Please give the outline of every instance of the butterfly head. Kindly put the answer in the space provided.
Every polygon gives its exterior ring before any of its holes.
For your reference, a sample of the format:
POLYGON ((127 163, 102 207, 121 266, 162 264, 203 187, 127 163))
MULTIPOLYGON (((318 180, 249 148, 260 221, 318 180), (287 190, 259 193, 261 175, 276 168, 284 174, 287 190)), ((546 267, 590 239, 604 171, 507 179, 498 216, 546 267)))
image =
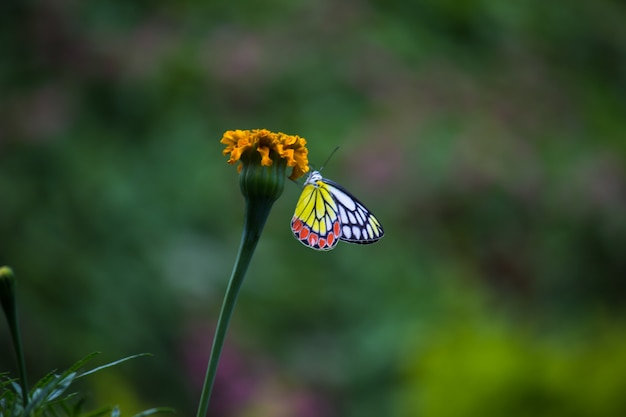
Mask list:
POLYGON ((312 185, 317 186, 317 182, 322 180, 323 178, 320 172, 321 171, 313 170, 309 173, 304 185, 312 185))

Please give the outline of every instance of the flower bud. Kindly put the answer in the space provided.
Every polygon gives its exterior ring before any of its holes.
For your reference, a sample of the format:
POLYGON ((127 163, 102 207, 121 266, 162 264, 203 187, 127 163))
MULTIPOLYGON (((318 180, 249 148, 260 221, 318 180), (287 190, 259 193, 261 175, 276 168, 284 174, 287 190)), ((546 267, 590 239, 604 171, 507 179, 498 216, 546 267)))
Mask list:
POLYGON ((15 281, 12 269, 7 266, 2 266, 0 269, 0 303, 9 322, 14 318, 16 309, 15 296, 15 281))
POLYGON ((262 155, 255 150, 250 149, 243 152, 240 159, 242 163, 242 168, 239 175, 239 183, 241 191, 246 199, 259 199, 274 202, 283 192, 287 161, 274 156, 274 151, 269 151, 269 157, 274 162, 270 165, 266 166, 261 163, 262 159, 262 155))

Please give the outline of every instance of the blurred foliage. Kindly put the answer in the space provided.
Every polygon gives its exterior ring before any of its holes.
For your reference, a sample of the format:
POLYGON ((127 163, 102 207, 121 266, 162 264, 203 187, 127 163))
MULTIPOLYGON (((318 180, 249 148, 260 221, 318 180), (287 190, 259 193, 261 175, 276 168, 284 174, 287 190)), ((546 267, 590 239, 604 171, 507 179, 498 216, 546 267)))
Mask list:
MULTIPOLYGON (((67 392, 70 388, 74 389, 75 382, 85 376, 116 365, 127 360, 143 355, 136 355, 86 371, 81 370, 85 364, 98 354, 92 354, 74 364, 69 368, 60 373, 52 372, 37 381, 31 390, 25 393, 17 382, 8 378, 6 374, 0 374, 0 415, 7 417, 25 417, 29 416, 46 417, 52 416, 57 417, 61 416, 74 417, 93 417, 104 416, 119 417, 121 413, 118 407, 103 407, 88 412, 84 411, 85 398, 76 392, 67 392)), ((142 417, 162 412, 172 412, 173 410, 165 408, 157 409, 145 410, 134 417, 142 417)))
MULTIPOLYGON (((288 225, 299 189, 288 186, 271 215, 240 298, 212 406, 219 416, 542 415, 624 415, 622 364, 625 360, 626 228, 626 45, 625 6, 616 0, 506 3, 494 0, 455 1, 237 2, 8 1, 0 5, 0 262, 18 270, 25 344, 33 376, 99 349, 114 358, 139 351, 152 351, 158 366, 130 365, 110 383, 93 383, 97 397, 105 398, 122 385, 137 411, 158 401, 189 415, 195 407, 217 312, 241 233, 242 207, 234 169, 226 165, 218 140, 227 129, 264 128, 304 136, 309 142, 311 162, 318 167, 337 144, 342 147, 323 173, 351 190, 379 216, 387 232, 382 242, 368 247, 341 245, 331 253, 310 252, 290 236, 288 225)), ((13 370, 9 343, 1 338, 0 369, 13 370)))
POLYGON ((626 381, 626 335, 622 324, 605 323, 597 318, 592 319, 594 326, 589 323, 547 334, 537 335, 536 324, 525 322, 512 327, 509 319, 493 317, 480 301, 471 297, 472 290, 468 290, 464 306, 455 305, 453 314, 446 314, 439 328, 432 331, 427 344, 417 340, 416 345, 423 345, 419 355, 410 356, 402 368, 409 382, 400 396, 398 416, 424 415, 429 416, 503 416, 549 416, 556 415, 579 416, 616 416, 626 414, 626 403, 622 394, 626 381))

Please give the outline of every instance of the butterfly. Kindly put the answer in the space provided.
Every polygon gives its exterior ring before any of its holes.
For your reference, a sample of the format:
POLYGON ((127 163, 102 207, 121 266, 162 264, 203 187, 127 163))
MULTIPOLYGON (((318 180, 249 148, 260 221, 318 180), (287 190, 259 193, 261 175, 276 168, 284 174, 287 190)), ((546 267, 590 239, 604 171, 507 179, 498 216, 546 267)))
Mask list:
POLYGON ((383 237, 384 233, 382 226, 375 216, 358 200, 344 188, 336 183, 323 177, 319 171, 312 171, 306 179, 291 222, 291 228, 294 235, 304 245, 316 250, 332 250, 340 240, 351 243, 364 244, 371 244, 383 237))

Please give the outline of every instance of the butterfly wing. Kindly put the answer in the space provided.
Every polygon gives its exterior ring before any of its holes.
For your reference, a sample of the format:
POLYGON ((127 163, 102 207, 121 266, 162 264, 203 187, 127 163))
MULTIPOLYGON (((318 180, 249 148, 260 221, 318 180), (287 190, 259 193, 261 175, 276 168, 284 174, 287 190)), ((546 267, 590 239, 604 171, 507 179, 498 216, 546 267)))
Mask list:
POLYGON ((291 223, 291 228, 294 235, 300 242, 307 246, 317 250, 329 250, 334 248, 341 237, 341 226, 337 204, 333 197, 330 187, 323 181, 317 180, 311 182, 307 181, 299 198, 291 223))
POLYGON ((340 240, 352 243, 363 244, 369 244, 374 243, 384 236, 384 231, 379 221, 360 201, 344 188, 336 183, 324 178, 322 181, 327 187, 336 205, 341 226, 340 240))

